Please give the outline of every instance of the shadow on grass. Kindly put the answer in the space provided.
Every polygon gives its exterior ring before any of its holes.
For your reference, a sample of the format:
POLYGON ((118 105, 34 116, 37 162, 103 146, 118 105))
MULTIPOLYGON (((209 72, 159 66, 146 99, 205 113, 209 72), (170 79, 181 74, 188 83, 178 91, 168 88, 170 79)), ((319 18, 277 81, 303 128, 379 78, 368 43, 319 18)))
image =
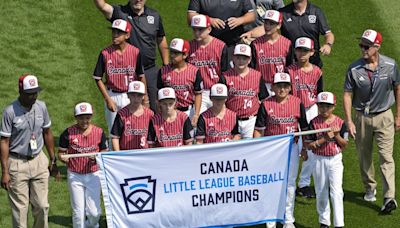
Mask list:
MULTIPOLYGON (((50 223, 55 224, 61 226, 68 227, 72 227, 72 218, 71 216, 55 215, 51 215, 53 216, 49 216, 49 223, 50 223)), ((101 216, 99 223, 100 227, 107 227, 106 222, 106 218, 103 214, 103 216, 101 216)), ((49 228, 50 227, 52 226, 49 224, 49 228)))
POLYGON ((344 201, 350 202, 358 205, 359 206, 369 208, 379 213, 380 213, 380 207, 373 202, 368 202, 363 199, 364 193, 354 192, 355 191, 344 190, 344 201))
MULTIPOLYGON (((259 225, 247 226, 245 227, 252 228, 264 228, 267 226, 264 224, 257 224, 259 225)), ((306 226, 302 224, 296 223, 295 224, 296 228, 311 228, 310 226, 306 226)), ((276 227, 278 228, 282 228, 283 226, 283 224, 277 223, 276 227)))

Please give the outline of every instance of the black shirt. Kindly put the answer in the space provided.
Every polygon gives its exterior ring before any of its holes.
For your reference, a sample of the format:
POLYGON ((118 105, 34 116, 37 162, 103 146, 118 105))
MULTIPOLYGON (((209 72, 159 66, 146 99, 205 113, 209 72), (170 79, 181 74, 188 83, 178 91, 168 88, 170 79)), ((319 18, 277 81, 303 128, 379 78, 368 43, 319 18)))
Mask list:
POLYGON ((320 46, 319 40, 319 36, 327 34, 330 30, 327 21, 323 12, 320 8, 308 2, 305 12, 301 16, 295 12, 294 4, 292 3, 280 9, 280 10, 283 15, 283 21, 281 29, 281 34, 286 37, 292 41, 292 45, 294 46, 296 39, 300 37, 306 37, 311 38, 314 42, 315 54, 310 58, 310 62, 322 68, 322 62, 320 58, 319 52, 320 46))
POLYGON ((127 20, 132 24, 132 29, 130 38, 129 43, 139 48, 142 55, 143 65, 145 69, 155 65, 156 56, 157 38, 165 36, 162 20, 158 12, 152 9, 145 6, 144 8, 144 12, 139 16, 134 13, 128 3, 127 5, 113 5, 113 14, 109 21, 113 21, 116 19, 122 19, 127 20))

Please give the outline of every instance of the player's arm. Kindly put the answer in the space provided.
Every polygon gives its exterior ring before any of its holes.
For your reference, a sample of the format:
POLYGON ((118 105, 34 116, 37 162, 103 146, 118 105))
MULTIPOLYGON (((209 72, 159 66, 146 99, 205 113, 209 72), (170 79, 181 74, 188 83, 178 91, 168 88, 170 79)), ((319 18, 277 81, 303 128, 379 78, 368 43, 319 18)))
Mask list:
POLYGON ((194 86, 194 90, 195 94, 194 103, 195 113, 192 120, 192 125, 196 127, 197 123, 200 113, 202 98, 202 86, 201 88, 202 80, 200 70, 197 70, 196 75, 194 86))
POLYGON ((269 97, 269 93, 265 85, 265 83, 264 79, 261 78, 260 80, 259 87, 259 92, 258 97, 260 102, 262 103, 262 101, 269 97))
POLYGON ((100 53, 98 59, 93 75, 93 79, 95 80, 96 84, 104 99, 107 105, 107 107, 110 111, 115 112, 117 109, 116 103, 112 100, 107 91, 106 87, 103 82, 102 79, 102 78, 105 73, 105 65, 104 58, 102 53, 100 53))
POLYGON ((154 148, 156 147, 156 143, 157 139, 156 134, 153 123, 152 119, 149 123, 148 133, 147 137, 147 141, 149 146, 149 148, 154 148))
POLYGON ((335 133, 335 139, 337 143, 341 148, 341 149, 345 149, 348 144, 348 136, 347 127, 345 123, 344 122, 340 129, 334 129, 335 133))
POLYGON ((263 25, 260 25, 247 32, 243 33, 240 37, 241 38, 247 43, 251 43, 253 41, 257 38, 263 36, 265 34, 265 30, 263 25))
POLYGON ((108 4, 105 0, 94 0, 94 2, 96 6, 103 14, 107 19, 111 19, 113 13, 113 9, 112 5, 108 4))
POLYGON ((98 152, 105 152, 109 150, 108 143, 106 136, 104 132, 104 131, 103 129, 100 142, 98 146, 99 146, 99 150, 101 150, 98 152))
POLYGON ((120 138, 123 134, 124 130, 124 125, 121 117, 119 113, 117 113, 112 127, 111 130, 110 135, 112 139, 111 141, 112 143, 112 147, 113 151, 119 151, 120 149, 120 145, 119 140, 120 142, 120 138))
POLYGON ((317 92, 318 94, 324 91, 323 88, 323 76, 321 71, 321 75, 318 81, 317 82, 317 92))
POLYGON ((233 134, 232 140, 239 140, 241 139, 241 135, 239 131, 239 120, 238 116, 236 116, 236 120, 235 125, 231 132, 232 136, 233 134))
POLYGON ((9 148, 10 138, 8 137, 1 136, 0 143, 0 155, 2 171, 1 184, 2 188, 3 188, 8 191, 9 189, 9 184, 10 180, 9 171, 8 161, 9 157, 9 148))
POLYGON ((188 116, 185 122, 184 121, 183 131, 183 135, 184 145, 192 145, 193 143, 194 132, 192 124, 189 117, 188 116))
POLYGON ((67 154, 67 151, 69 147, 69 138, 68 129, 67 129, 60 135, 59 139, 58 156, 59 160, 64 163, 68 163, 69 161, 69 159, 68 158, 64 158, 63 155, 67 154))
POLYGON ((196 144, 203 144, 204 142, 205 137, 206 133, 206 128, 205 121, 203 115, 200 115, 198 119, 197 125, 197 129, 195 133, 196 134, 195 139, 196 137, 196 144))
POLYGON ((266 116, 267 114, 263 103, 261 103, 261 104, 258 111, 257 116, 255 127, 253 135, 254 138, 262 137, 264 136, 264 132, 266 127, 266 116))
POLYGON ((227 23, 231 30, 239 26, 247 24, 252 23, 256 20, 256 14, 253 6, 250 0, 246 0, 244 1, 243 2, 243 16, 239 17, 234 17, 228 18, 227 23))

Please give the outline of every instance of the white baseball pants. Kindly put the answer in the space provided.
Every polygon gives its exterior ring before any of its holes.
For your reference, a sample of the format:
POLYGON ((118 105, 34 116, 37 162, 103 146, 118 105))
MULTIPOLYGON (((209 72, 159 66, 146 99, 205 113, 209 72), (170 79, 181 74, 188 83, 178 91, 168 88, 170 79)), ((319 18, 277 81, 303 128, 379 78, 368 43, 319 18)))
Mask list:
POLYGON ((127 95, 127 93, 115 93, 110 90, 108 90, 108 93, 109 95, 116 104, 117 108, 117 112, 113 112, 112 112, 107 108, 107 104, 105 102, 105 116, 107 124, 109 131, 110 132, 114 122, 114 120, 118 111, 130 103, 130 101, 127 95))
POLYGON ((212 106, 212 101, 210 99, 210 90, 203 90, 202 95, 202 99, 200 111, 200 114, 204 112, 212 106))
POLYGON ((256 116, 252 116, 247 120, 240 120, 238 121, 239 127, 239 131, 241 135, 242 139, 248 139, 253 138, 253 136, 256 120, 256 116))
POLYGON ((285 223, 293 223, 295 222, 294 213, 295 195, 296 187, 296 180, 298 172, 299 162, 299 148, 298 144, 294 143, 292 145, 292 150, 290 158, 290 162, 288 179, 287 194, 286 204, 285 217, 285 223))

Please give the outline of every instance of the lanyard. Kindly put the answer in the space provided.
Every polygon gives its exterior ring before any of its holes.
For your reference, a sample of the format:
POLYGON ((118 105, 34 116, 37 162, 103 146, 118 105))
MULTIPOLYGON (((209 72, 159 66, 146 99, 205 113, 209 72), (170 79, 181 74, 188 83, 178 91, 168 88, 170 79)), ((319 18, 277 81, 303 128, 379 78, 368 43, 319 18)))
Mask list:
MULTIPOLYGON (((31 132, 31 137, 34 138, 35 138, 34 132, 35 122, 36 115, 35 114, 35 108, 33 111, 33 122, 32 126, 31 123, 30 118, 26 116, 26 114, 24 116, 28 124, 29 128, 29 129, 31 132)), ((30 112, 27 113, 29 115, 32 113, 30 112)))

